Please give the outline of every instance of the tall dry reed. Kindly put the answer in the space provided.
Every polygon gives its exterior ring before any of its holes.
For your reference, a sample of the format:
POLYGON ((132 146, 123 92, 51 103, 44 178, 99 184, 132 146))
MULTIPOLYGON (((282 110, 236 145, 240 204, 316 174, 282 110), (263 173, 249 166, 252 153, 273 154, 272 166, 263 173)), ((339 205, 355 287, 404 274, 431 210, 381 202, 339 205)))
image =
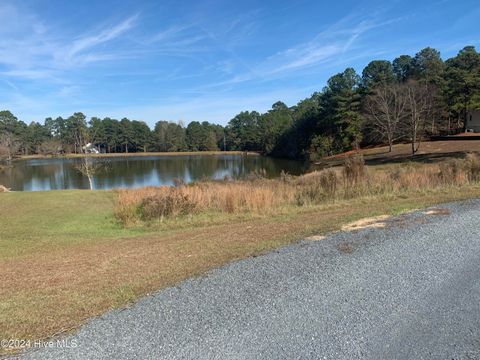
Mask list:
POLYGON ((409 191, 420 191, 451 186, 460 186, 480 182, 480 156, 470 153, 464 160, 454 160, 434 165, 425 165, 418 167, 405 165, 385 170, 367 171, 363 159, 359 157, 347 159, 342 169, 328 169, 307 174, 297 177, 284 174, 278 179, 266 179, 260 174, 256 174, 247 180, 201 182, 187 185, 179 181, 172 187, 150 187, 133 190, 119 190, 115 210, 115 214, 118 220, 127 225, 142 221, 161 220, 168 218, 207 212, 238 213, 268 213, 284 206, 303 206, 319 204, 323 202, 356 197, 403 193, 409 191))

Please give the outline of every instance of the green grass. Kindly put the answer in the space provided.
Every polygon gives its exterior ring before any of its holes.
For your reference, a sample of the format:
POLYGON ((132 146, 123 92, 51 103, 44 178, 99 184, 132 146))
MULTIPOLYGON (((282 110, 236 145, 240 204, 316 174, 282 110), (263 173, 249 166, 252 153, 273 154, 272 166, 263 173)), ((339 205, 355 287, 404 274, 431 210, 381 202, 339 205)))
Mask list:
POLYGON ((74 190, 72 191, 31 192, 14 192, 1 194, 0 201, 0 259, 10 258, 77 244, 112 240, 120 238, 136 236, 145 233, 145 229, 126 229, 118 225, 113 216, 114 193, 110 191, 90 191, 74 190))

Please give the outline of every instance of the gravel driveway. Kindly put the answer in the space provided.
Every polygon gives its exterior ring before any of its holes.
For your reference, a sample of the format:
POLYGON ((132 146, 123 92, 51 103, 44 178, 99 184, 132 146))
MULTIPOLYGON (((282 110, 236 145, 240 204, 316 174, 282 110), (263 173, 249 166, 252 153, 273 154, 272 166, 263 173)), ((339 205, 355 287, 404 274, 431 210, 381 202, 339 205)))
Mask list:
POLYGON ((386 228, 374 228, 334 234, 321 241, 303 241, 260 256, 233 263, 142 299, 129 308, 110 312, 89 322, 76 334, 63 340, 63 347, 47 348, 28 353, 24 358, 35 359, 480 359, 480 199, 440 206, 445 210, 431 214, 421 211, 388 220, 386 228))

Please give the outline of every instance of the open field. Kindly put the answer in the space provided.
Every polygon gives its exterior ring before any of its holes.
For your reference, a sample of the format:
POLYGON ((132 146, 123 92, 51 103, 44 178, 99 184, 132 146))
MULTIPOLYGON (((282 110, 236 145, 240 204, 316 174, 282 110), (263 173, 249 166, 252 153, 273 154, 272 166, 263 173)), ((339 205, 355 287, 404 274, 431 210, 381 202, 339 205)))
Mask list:
POLYGON ((465 169, 451 174, 448 169, 457 169, 456 165, 443 168, 443 173, 430 167, 412 172, 387 172, 380 170, 368 175, 385 181, 381 191, 370 181, 354 194, 346 192, 341 186, 331 198, 316 196, 330 186, 322 188, 322 173, 309 174, 303 177, 273 180, 262 179, 228 183, 218 182, 179 187, 172 190, 165 188, 141 190, 133 196, 127 191, 58 191, 31 193, 0 193, 0 272, 2 276, 0 287, 0 326, 3 338, 36 339, 50 337, 76 328, 87 319, 115 307, 124 306, 141 296, 234 260, 257 255, 267 250, 311 236, 319 239, 321 235, 341 229, 345 224, 366 217, 395 214, 444 202, 480 197, 480 187, 477 182, 468 181, 465 169), (188 191, 199 194, 194 186, 205 187, 204 192, 197 197, 196 207, 188 206, 191 212, 185 212, 181 201, 178 213, 157 213, 153 219, 142 216, 124 219, 121 214, 130 214, 132 204, 136 206, 146 198, 175 194, 173 199, 189 199, 188 191), (272 183, 275 191, 287 192, 280 197, 268 197, 272 183), (402 179, 397 187, 389 189, 392 179, 402 179))
MULTIPOLYGON (((407 161, 417 163, 435 163, 454 158, 463 158, 467 152, 480 152, 480 140, 453 140, 449 141, 433 141, 423 142, 420 146, 419 150, 413 157, 411 154, 411 144, 397 144, 393 146, 393 151, 389 152, 388 146, 368 148, 360 150, 360 153, 364 155, 365 161, 367 165, 374 165, 397 164, 403 163, 407 161)), ((327 157, 318 162, 316 166, 324 167, 341 165, 346 155, 350 155, 352 152, 327 157)))
POLYGON ((15 159, 18 160, 40 159, 49 158, 71 158, 96 157, 105 158, 114 157, 121 157, 164 156, 181 156, 204 155, 260 155, 255 152, 229 151, 187 151, 185 152, 141 152, 119 153, 86 154, 75 154, 53 155, 41 155, 37 154, 33 155, 24 155, 15 159))

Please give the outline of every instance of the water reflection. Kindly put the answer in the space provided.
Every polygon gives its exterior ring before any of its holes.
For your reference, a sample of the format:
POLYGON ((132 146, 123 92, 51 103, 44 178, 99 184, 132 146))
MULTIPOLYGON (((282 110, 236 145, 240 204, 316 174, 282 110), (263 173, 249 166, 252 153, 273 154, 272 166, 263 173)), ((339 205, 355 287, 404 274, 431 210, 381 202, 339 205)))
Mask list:
MULTIPOLYGON (((183 155, 181 156, 148 156, 119 157, 104 159, 109 162, 108 171, 102 171, 94 175, 93 184, 93 189, 130 188, 148 186, 173 185, 175 179, 181 179, 187 182, 204 179, 222 179, 226 177, 243 178, 252 173, 264 169, 268 177, 278 176, 282 170, 291 174, 297 175, 303 172, 305 168, 303 163, 294 161, 257 156, 229 155, 183 155)), ((90 187, 88 178, 74 169, 82 159, 34 159, 32 160, 15 162, 13 167, 0 171, 0 184, 17 191, 34 191, 64 189, 86 189, 90 187)), ((95 158, 93 161, 102 161, 95 158)))

